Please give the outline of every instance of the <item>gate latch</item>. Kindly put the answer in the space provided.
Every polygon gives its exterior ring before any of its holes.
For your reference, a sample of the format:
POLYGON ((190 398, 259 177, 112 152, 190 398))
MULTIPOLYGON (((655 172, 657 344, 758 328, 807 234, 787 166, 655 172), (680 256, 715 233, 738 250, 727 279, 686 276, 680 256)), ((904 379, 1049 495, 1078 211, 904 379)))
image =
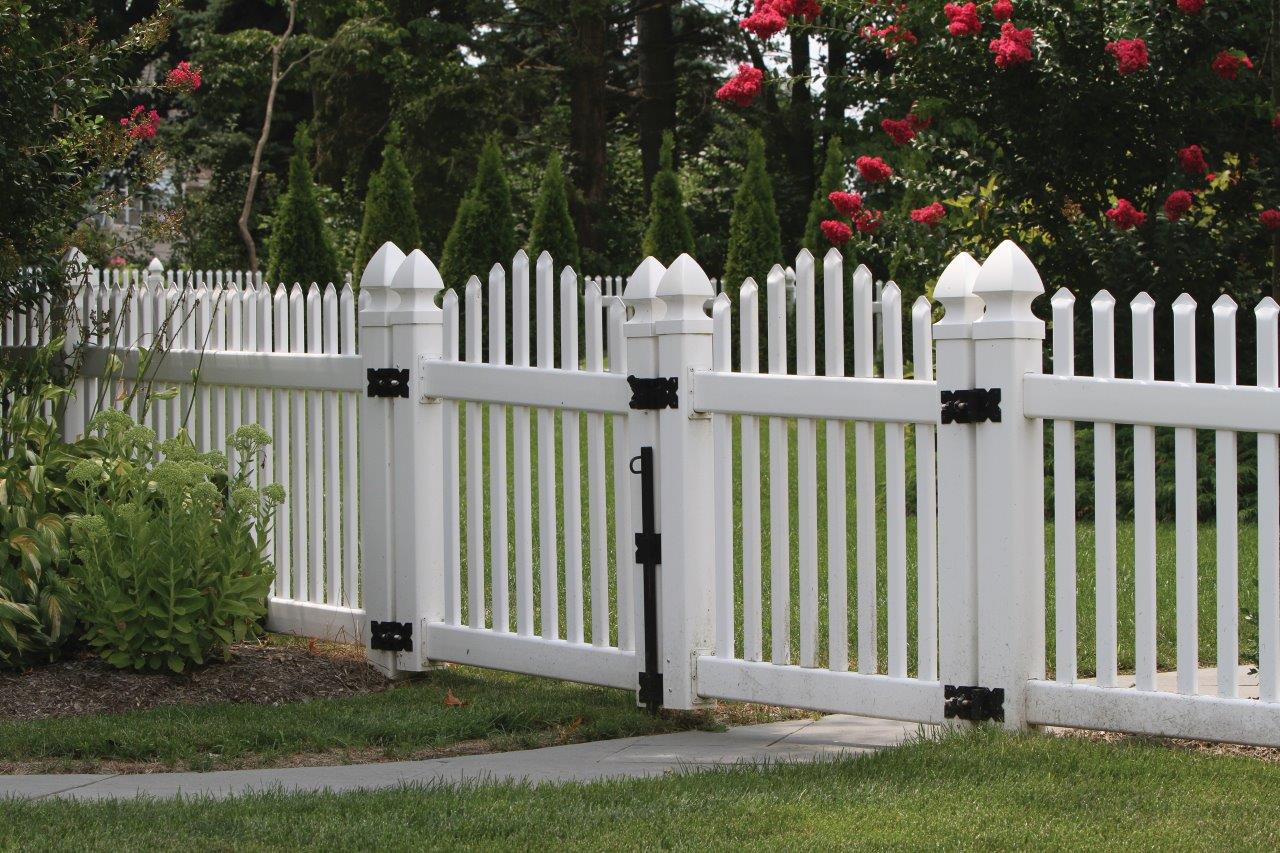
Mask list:
POLYGON ((367 396, 373 398, 409 398, 409 369, 392 368, 370 368, 366 369, 367 379, 367 396))
POLYGON ((990 721, 1002 722, 1004 718, 1004 689, 975 686, 944 685, 944 717, 948 719, 961 719, 975 722, 990 721))
POLYGON ((678 409, 678 377, 641 378, 631 375, 626 378, 632 390, 630 408, 636 410, 678 409))
POLYGON ((975 388, 941 392, 941 424, 965 424, 1001 421, 1001 388, 975 388))
POLYGON ((370 648, 374 650, 394 652, 409 652, 413 650, 413 644, 412 639, 413 627, 411 622, 377 621, 370 621, 370 648))

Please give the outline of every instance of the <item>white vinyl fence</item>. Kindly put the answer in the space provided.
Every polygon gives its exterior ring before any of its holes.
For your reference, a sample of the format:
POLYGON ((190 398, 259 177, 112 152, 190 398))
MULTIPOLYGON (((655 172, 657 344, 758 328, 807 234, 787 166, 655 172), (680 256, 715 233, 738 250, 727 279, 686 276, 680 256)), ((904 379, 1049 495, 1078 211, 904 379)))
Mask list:
MULTIPOLYGON (((370 645, 369 660, 389 675, 449 661, 637 690, 642 703, 682 710, 733 699, 912 721, 999 720, 1013 729, 1045 724, 1280 746, 1280 309, 1268 298, 1257 307, 1257 385, 1236 382, 1236 305, 1225 296, 1213 305, 1215 375, 1195 377, 1195 304, 1185 295, 1173 304, 1174 381, 1154 379, 1154 302, 1144 294, 1132 303, 1133 376, 1115 377, 1115 301, 1104 291, 1091 300, 1094 376, 1075 376, 1071 294, 1054 295, 1052 346, 1030 305, 1044 290, 1032 262, 1008 241, 981 263, 962 253, 940 275, 933 298, 904 306, 901 291, 830 253, 818 265, 808 252, 729 298, 685 255, 668 268, 649 258, 618 288, 523 254, 452 293, 424 253, 383 245, 362 275, 358 316, 349 289, 270 291, 237 284, 183 290, 143 284, 140 304, 195 306, 153 379, 184 386, 185 423, 210 446, 235 423, 256 418, 270 424, 278 443, 264 474, 288 484, 293 498, 273 547, 282 567, 272 603, 273 628, 324 636, 344 632, 370 645), (1157 551, 1155 435, 1175 429, 1176 531, 1171 553, 1157 551), (1094 426, 1094 527, 1090 554, 1077 549, 1075 423, 1094 426), (1257 435, 1257 546, 1236 519, 1238 433, 1257 435), (1197 527, 1196 430, 1215 432, 1216 525, 1197 527), (1116 427, 1133 432, 1133 525, 1119 523, 1116 427), (1213 596, 1216 690, 1200 694, 1200 597, 1213 596), (1256 619, 1259 699, 1246 698, 1241 640, 1256 619), (1053 528, 1045 514, 1045 421, 1053 422, 1053 528), (1176 636, 1174 671, 1162 674, 1156 639, 1176 636), (1257 551, 1256 607, 1240 566, 1257 551), (1133 545, 1132 589, 1119 577, 1129 535, 1133 545), (1121 675, 1119 648, 1134 642, 1134 675, 1121 675), (1092 597, 1094 624, 1080 630, 1081 597, 1092 597), (1198 557, 1201 535, 1215 537, 1213 560, 1198 557), (1083 633, 1097 659, 1076 660, 1083 633), (1176 586, 1171 608, 1157 592, 1176 586), (1128 628, 1123 602, 1137 603, 1128 628)), ((122 343, 94 342, 92 364, 120 353, 125 370, 112 386, 128 389, 138 341, 155 332, 145 307, 122 343)), ((85 297, 114 317, 118 289, 99 283, 85 297)))

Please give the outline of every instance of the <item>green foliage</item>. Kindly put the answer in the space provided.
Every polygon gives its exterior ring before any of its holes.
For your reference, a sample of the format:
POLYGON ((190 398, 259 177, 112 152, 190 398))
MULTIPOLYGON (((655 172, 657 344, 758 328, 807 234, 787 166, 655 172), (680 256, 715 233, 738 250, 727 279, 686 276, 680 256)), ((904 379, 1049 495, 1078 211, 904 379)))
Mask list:
POLYGON ((843 145, 839 136, 833 136, 828 144, 825 162, 809 210, 805 226, 802 247, 810 250, 817 258, 821 258, 831 246, 821 231, 821 222, 828 219, 836 218, 836 213, 827 197, 830 192, 845 189, 846 177, 846 163, 843 145))
POLYGON ((66 474, 76 459, 75 451, 60 442, 58 424, 42 415, 46 404, 57 404, 65 395, 64 389, 44 383, 13 399, 3 422, 4 445, 10 450, 0 462, 0 668, 9 669, 52 661, 75 626, 75 598, 73 585, 67 576, 68 552, 65 517, 66 474))
POLYGON ((559 152, 552 152, 548 159, 535 209, 529 243, 531 259, 537 259, 544 251, 550 253, 558 268, 570 267, 581 273, 581 259, 576 231, 570 212, 561 158, 559 152))
POLYGON ((674 136, 669 130, 663 133, 659 170, 653 179, 647 229, 644 236, 642 255, 655 257, 664 264, 669 265, 682 253, 693 253, 695 249, 692 225, 686 210, 677 172, 674 167, 674 136))
POLYGON ((273 220, 266 280, 272 284, 309 283, 314 282, 322 284, 338 280, 338 263, 325 224, 308 160, 311 144, 308 132, 303 128, 295 135, 295 149, 290 164, 288 189, 279 199, 273 220))
MULTIPOLYGON (((783 261, 780 232, 771 183, 765 164, 764 140, 757 132, 749 137, 747 162, 735 197, 730 223, 728 252, 723 281, 723 289, 736 302, 739 289, 747 278, 753 278, 759 289, 759 322, 763 330, 768 315, 767 277, 771 268, 783 261)), ((734 358, 738 355, 739 326, 734 325, 734 358)), ((765 338, 763 333, 759 338, 763 348, 765 338)))
POLYGON ((422 245, 418 216, 414 201, 412 182, 400 150, 400 130, 398 125, 393 125, 384 148, 382 166, 370 179, 364 205, 363 222, 355 250, 353 268, 353 280, 358 282, 367 262, 383 243, 391 241, 406 253, 422 245))
POLYGON ((470 192, 459 206, 453 226, 445 242, 440 273, 449 288, 461 288, 473 274, 486 281, 488 272, 494 263, 509 265, 516 249, 514 218, 510 188, 505 172, 503 157, 496 138, 491 137, 486 143, 480 157, 475 180, 470 192))
POLYGON ((236 475, 227 475, 227 457, 219 452, 198 454, 185 434, 157 446, 153 430, 135 425, 123 412, 110 410, 97 415, 89 426, 101 434, 102 457, 82 460, 71 469, 72 488, 77 491, 85 511, 73 520, 74 572, 82 587, 81 614, 86 640, 110 664, 122 668, 182 671, 256 631, 256 622, 265 615, 265 598, 274 573, 264 553, 275 505, 283 500, 283 489, 273 484, 256 490, 247 481, 270 437, 260 426, 240 427, 228 442, 237 456, 236 475))

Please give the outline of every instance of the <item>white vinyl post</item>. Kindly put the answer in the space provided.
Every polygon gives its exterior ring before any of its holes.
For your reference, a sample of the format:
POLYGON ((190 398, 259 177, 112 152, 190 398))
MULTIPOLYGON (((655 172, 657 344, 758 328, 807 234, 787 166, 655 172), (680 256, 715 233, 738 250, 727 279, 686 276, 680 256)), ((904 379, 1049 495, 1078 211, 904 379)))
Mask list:
POLYGON ((972 289, 985 303, 985 314, 973 324, 975 387, 1000 390, 1001 419, 976 424, 976 538, 978 577, 978 686, 1004 689, 1004 720, 1007 728, 1026 728, 1025 696, 1027 680, 1044 676, 1044 574, 1043 421, 1023 415, 1023 381, 1026 374, 1041 372, 1045 324, 1031 313, 1031 302, 1044 291, 1041 279, 1032 262, 1014 243, 1005 240, 984 262, 972 289))
POLYGON ((712 321, 703 307, 715 295, 707 274, 686 254, 680 255, 665 272, 656 292, 664 307, 662 316, 654 322, 658 353, 658 376, 678 378, 678 408, 659 409, 659 439, 656 451, 658 518, 662 541, 662 561, 659 568, 661 664, 663 673, 664 707, 686 710, 709 704, 696 695, 696 654, 713 654, 714 632, 714 488, 711 417, 693 411, 692 379, 694 371, 712 368, 712 321))
MULTIPOLYGON (((663 303, 656 298, 657 288, 667 269, 657 260, 648 256, 627 280, 622 297, 631 315, 625 322, 624 331, 628 375, 642 378, 658 376, 657 340, 654 335, 654 321, 663 315, 663 303)), ((644 583, 642 566, 634 563, 635 553, 634 542, 627 542, 624 550, 617 554, 617 562, 632 561, 632 621, 636 654, 637 676, 644 667, 646 645, 644 583)), ((658 412, 654 410, 633 410, 628 413, 625 433, 628 443, 627 458, 634 460, 645 446, 657 449, 658 433, 658 412)), ((618 484, 617 488, 629 488, 629 504, 631 511, 631 529, 636 532, 643 531, 641 478, 628 470, 626 484, 618 484)), ((655 519, 655 528, 661 531, 661 517, 655 519)), ((659 573, 659 591, 661 587, 661 567, 659 573)))
POLYGON ((421 360, 443 357, 443 314, 434 299, 443 288, 441 277, 429 259, 417 249, 406 258, 395 245, 387 242, 378 250, 360 278, 364 304, 360 312, 360 348, 363 367, 410 369, 409 397, 364 397, 361 412, 361 540, 364 608, 369 621, 408 623, 412 628, 412 651, 369 651, 369 661, 389 676, 426 669, 426 655, 423 643, 426 622, 444 620, 444 550, 434 546, 443 541, 443 470, 439 457, 443 443, 443 407, 424 400, 418 390, 421 360))
MULTIPOLYGON (((978 673, 977 600, 977 560, 974 527, 976 495, 975 476, 975 425, 953 423, 939 426, 937 434, 937 523, 939 680, 948 685, 976 685, 978 673)), ((936 380, 942 392, 974 388, 973 324, 982 314, 982 302, 972 291, 981 265, 970 254, 962 252, 951 261, 935 286, 934 297, 943 307, 946 314, 932 327, 936 347, 936 380)))
MULTIPOLYGON (((86 297, 91 291, 90 283, 95 272, 90 266, 87 257, 77 248, 73 247, 63 256, 63 274, 67 276, 72 302, 77 308, 68 307, 63 352, 70 357, 81 343, 81 332, 88 329, 89 319, 85 312, 88 305, 86 297)), ((72 442, 82 437, 86 428, 87 389, 85 379, 78 375, 73 378, 71 393, 62 403, 60 418, 60 428, 64 441, 72 442)))

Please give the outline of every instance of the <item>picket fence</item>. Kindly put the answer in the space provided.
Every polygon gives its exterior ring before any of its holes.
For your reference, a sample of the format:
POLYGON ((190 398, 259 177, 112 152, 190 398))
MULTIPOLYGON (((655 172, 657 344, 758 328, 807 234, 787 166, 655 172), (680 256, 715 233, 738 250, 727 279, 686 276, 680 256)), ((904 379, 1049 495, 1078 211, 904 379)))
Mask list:
MULTIPOLYGON (((343 633, 369 645, 369 661, 389 675, 455 662, 630 689, 647 705, 689 710, 717 700, 749 701, 926 723, 995 719, 1012 728, 1051 725, 1280 746, 1280 307, 1267 298, 1257 307, 1257 385, 1236 382, 1236 305, 1225 295, 1213 305, 1215 370, 1211 383, 1195 377, 1195 303, 1185 294, 1173 304, 1174 380, 1154 379, 1154 301, 1144 294, 1132 303, 1133 376, 1115 376, 1115 300, 1103 291, 1091 301, 1094 376, 1075 375, 1073 295, 1054 294, 1052 347, 1030 305, 1044 290, 1033 263, 1008 241, 981 263, 962 253, 941 274, 933 297, 905 306, 896 284, 878 286, 865 266, 848 275, 838 252, 796 258, 793 301, 781 266, 729 299, 687 255, 667 267, 647 258, 622 290, 523 255, 450 292, 427 256, 383 245, 361 276, 359 314, 350 291, 224 285, 219 292, 141 285, 156 306, 194 305, 151 379, 185 389, 158 430, 177 428, 176 408, 209 446, 238 420, 261 419, 278 439, 261 475, 292 485, 289 512, 272 545, 282 568, 272 602, 272 628, 322 636, 343 633), (1241 604, 1236 457, 1238 433, 1257 433, 1257 614, 1241 604), (1176 541, 1172 574, 1156 560, 1155 429, 1175 429, 1176 541), (1075 423, 1094 425, 1094 573, 1077 572, 1075 423), (1118 587, 1116 428, 1133 429, 1133 588, 1118 587), (1215 432, 1216 554, 1211 566, 1198 562, 1196 430, 1215 432), (1201 587, 1215 598, 1216 692, 1199 693, 1201 587), (1053 608, 1047 606, 1044 422, 1053 422, 1053 608), (1096 679, 1078 677, 1078 596, 1093 597, 1096 679), (1243 698, 1240 638, 1243 621, 1256 618, 1258 699, 1243 698), (1134 675, 1119 674, 1122 599, 1134 600, 1134 675), (1158 677, 1157 634, 1174 626, 1175 684, 1158 677), (1163 613, 1156 591, 1170 579, 1177 605, 1163 613)), ((89 380, 127 388, 136 380, 136 342, 156 333, 143 308, 135 336, 91 343, 89 380), (123 355, 123 373, 104 378, 108 353, 123 355)), ((114 318, 121 290, 97 284, 83 298, 114 318)))

